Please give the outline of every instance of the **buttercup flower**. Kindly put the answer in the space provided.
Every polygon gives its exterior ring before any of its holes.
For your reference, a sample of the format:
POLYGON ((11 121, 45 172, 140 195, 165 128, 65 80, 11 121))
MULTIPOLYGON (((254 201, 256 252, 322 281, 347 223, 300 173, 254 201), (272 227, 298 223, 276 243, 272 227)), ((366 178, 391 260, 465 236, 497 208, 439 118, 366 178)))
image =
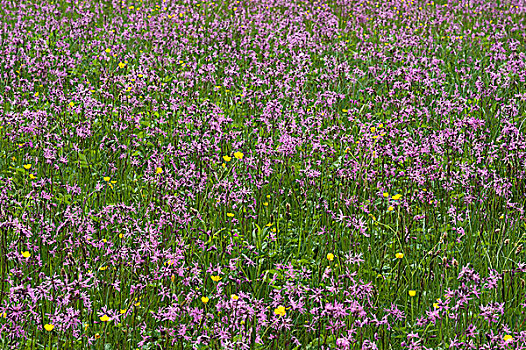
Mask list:
POLYGON ((281 306, 279 306, 274 310, 274 314, 279 316, 282 317, 280 316, 285 316, 286 314, 286 312, 285 307, 280 305, 281 306))
POLYGON ((217 282, 221 280, 221 277, 220 276, 216 276, 212 275, 211 278, 214 282, 217 282))

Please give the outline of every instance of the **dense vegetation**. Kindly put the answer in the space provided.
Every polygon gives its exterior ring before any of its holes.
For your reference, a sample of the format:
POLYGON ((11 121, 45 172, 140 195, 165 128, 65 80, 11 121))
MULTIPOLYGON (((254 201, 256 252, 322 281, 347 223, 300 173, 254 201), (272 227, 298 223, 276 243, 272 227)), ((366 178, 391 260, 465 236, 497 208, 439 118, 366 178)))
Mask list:
POLYGON ((526 167, 525 7, 523 1, 363 1, 359 0, 303 1, 288 0, 192 1, 3 1, 0 7, 0 340, 2 348, 33 349, 525 349, 526 337, 525 237, 526 167))

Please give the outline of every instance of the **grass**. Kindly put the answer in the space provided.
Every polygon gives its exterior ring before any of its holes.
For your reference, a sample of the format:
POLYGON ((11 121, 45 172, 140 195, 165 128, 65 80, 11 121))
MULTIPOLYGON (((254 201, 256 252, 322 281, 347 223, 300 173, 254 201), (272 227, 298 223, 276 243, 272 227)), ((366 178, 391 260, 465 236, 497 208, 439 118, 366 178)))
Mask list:
POLYGON ((172 1, 159 2, 3 2, 0 95, 0 335, 2 348, 33 349, 404 349, 521 349, 526 342, 524 265, 526 168, 524 100, 524 7, 511 2, 341 1, 246 2, 172 1))

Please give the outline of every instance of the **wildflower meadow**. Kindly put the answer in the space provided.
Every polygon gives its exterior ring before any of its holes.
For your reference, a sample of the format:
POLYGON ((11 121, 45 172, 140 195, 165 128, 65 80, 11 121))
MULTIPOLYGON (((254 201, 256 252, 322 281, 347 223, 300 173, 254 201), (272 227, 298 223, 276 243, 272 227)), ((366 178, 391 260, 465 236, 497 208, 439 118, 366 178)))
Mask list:
POLYGON ((354 349, 526 349, 526 2, 522 0, 311 0, 142 0, 0 0, 0 348, 30 350, 73 349, 175 349, 289 350, 354 349))

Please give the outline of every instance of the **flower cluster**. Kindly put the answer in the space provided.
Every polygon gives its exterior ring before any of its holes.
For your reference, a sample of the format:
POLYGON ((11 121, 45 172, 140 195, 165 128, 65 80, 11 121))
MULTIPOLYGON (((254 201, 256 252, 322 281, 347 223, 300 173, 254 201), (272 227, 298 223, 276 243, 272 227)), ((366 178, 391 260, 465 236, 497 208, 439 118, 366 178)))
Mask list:
POLYGON ((58 348, 224 349, 526 349, 526 265, 523 248, 526 231, 526 40, 525 5, 522 1, 457 0, 212 1, 24 1, 2 1, 0 128, 0 337, 1 348, 58 348))

